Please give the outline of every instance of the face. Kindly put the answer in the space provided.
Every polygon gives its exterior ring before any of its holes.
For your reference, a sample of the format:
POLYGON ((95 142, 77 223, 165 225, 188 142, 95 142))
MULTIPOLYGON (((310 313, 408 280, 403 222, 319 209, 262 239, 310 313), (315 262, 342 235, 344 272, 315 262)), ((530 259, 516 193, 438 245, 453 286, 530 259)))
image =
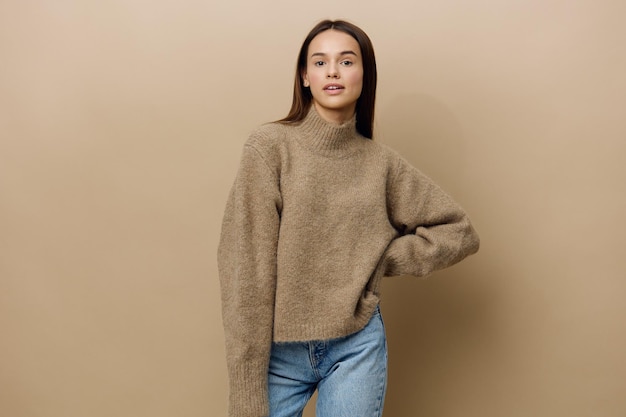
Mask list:
POLYGON ((307 65, 303 77, 303 85, 310 88, 313 98, 313 103, 321 117, 331 122, 341 123, 351 118, 354 114, 357 101, 361 94, 363 81, 363 67, 360 47, 357 41, 350 35, 341 31, 331 29, 320 33, 310 42, 307 54, 307 65))

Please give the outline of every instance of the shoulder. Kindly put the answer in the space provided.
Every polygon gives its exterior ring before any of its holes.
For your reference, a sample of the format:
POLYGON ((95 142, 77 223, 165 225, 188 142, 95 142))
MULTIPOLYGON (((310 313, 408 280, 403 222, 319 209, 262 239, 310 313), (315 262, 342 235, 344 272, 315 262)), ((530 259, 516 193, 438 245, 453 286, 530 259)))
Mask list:
POLYGON ((260 150, 265 149, 270 149, 279 145, 282 143, 289 134, 290 126, 279 122, 270 122, 259 126, 251 132, 244 146, 248 146, 256 148, 260 150))
POLYGON ((396 160, 396 159, 401 158, 400 157, 399 153, 389 146, 377 140, 368 140, 370 143, 372 147, 376 148, 378 152, 379 152, 386 157, 396 160))
POLYGON ((426 183, 433 181, 428 176, 397 151, 384 143, 379 142, 375 142, 384 162, 387 166, 388 172, 388 180, 392 182, 415 181, 426 183))
POLYGON ((281 151, 286 141, 292 133, 290 133, 293 127, 279 122, 271 122, 262 125, 254 129, 250 134, 244 145, 244 151, 251 151, 261 157, 272 170, 277 170, 281 163, 281 151))
POLYGON ((377 140, 371 140, 367 139, 364 141, 366 145, 370 152, 376 154, 378 158, 386 164, 388 168, 391 172, 395 172, 401 165, 410 165, 396 150, 385 144, 377 140))

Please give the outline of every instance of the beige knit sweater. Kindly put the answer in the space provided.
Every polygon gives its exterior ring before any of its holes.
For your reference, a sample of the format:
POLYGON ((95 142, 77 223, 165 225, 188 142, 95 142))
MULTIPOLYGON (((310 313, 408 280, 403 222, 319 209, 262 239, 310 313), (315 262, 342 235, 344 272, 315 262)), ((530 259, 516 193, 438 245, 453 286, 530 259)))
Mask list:
POLYGON ((366 324, 379 301, 380 280, 383 276, 404 275, 422 276, 455 263, 478 250, 479 239, 464 211, 432 181, 386 146, 361 136, 356 132, 354 119, 342 125, 334 125, 320 118, 313 106, 305 120, 295 125, 273 123, 262 126, 251 135, 244 147, 239 170, 227 202, 218 252, 218 259, 230 386, 229 417, 264 417, 268 415, 268 366, 272 342, 320 340, 341 337, 360 330, 366 324))

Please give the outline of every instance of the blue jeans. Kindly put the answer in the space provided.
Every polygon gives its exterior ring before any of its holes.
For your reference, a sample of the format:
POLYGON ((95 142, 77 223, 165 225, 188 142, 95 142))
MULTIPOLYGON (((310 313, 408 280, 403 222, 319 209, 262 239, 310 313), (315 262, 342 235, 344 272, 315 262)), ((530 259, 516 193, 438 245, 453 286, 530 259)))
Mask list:
POLYGON ((305 342, 273 343, 269 368, 269 391, 270 417, 301 417, 306 404, 317 388, 318 395, 316 410, 317 417, 381 417, 387 381, 387 351, 385 331, 379 308, 377 308, 369 322, 362 330, 346 337, 328 340, 305 342))

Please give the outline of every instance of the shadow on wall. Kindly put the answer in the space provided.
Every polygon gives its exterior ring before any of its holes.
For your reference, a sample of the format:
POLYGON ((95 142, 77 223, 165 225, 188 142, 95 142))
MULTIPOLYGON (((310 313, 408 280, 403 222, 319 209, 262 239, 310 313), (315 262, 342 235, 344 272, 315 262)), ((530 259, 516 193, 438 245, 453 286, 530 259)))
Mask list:
MULTIPOLYGON (((446 409, 445 405, 458 399, 459 391, 477 390, 474 398, 492 395, 493 391, 484 384, 476 384, 476 377, 487 362, 494 360, 488 355, 496 334, 495 302, 497 298, 494 281, 497 277, 496 271, 485 271, 476 260, 476 255, 457 265, 434 274, 426 280, 409 277, 388 278, 383 282, 382 306, 389 342, 389 387, 384 415, 394 416, 413 415, 438 415, 446 409)), ((378 116, 380 134, 377 139, 393 148, 412 164, 429 176, 463 205, 471 191, 465 182, 465 146, 462 127, 449 108, 434 98, 421 94, 400 96, 380 110, 378 116)))
POLYGON ((450 108, 433 97, 423 94, 411 94, 394 98, 388 106, 377 110, 378 128, 376 139, 396 150, 413 165, 432 178, 449 193, 456 197, 462 189, 465 166, 465 145, 463 141, 463 129, 450 108))

